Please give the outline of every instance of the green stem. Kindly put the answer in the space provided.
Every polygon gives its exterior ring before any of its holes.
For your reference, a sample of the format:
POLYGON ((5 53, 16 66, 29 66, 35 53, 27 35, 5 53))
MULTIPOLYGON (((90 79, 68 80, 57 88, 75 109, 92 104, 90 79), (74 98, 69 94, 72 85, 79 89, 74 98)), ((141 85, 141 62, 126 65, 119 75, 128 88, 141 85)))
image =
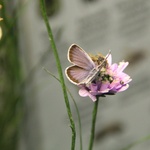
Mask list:
MULTIPOLYGON (((73 96, 70 91, 67 87, 66 85, 67 92, 68 92, 70 96, 73 101, 73 103, 74 103, 78 118, 79 126, 79 130, 80 144, 80 150, 84 149, 83 148, 82 139, 82 132, 81 119, 78 107, 77 106, 76 102, 73 96)), ((60 83, 60 80, 58 78, 45 68, 43 67, 44 70, 53 77, 60 83)))
POLYGON ((99 100, 98 97, 95 103, 94 101, 94 106, 92 116, 92 122, 91 133, 89 145, 89 149, 87 150, 92 150, 94 141, 95 131, 96 120, 98 108, 98 104, 99 100))
POLYGON ((56 60, 57 69, 58 69, 59 76, 61 83, 62 88, 65 102, 67 111, 71 126, 70 126, 72 130, 72 137, 71 150, 74 150, 75 148, 76 133, 75 129, 75 125, 73 120, 70 106, 69 102, 66 88, 63 75, 60 61, 56 46, 54 40, 52 32, 50 25, 48 21, 48 18, 46 13, 45 4, 44 0, 40 0, 40 4, 42 13, 45 23, 48 33, 51 46, 56 60))

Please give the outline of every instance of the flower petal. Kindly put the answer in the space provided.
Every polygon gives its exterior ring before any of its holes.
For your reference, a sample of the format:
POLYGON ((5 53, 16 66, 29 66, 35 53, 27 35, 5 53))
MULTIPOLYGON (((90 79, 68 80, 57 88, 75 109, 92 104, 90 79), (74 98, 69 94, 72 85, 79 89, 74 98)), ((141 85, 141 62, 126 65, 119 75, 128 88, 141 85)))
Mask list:
POLYGON ((110 89, 108 88, 110 84, 109 82, 105 83, 101 83, 103 84, 101 85, 99 93, 105 93, 109 92, 110 89))
POLYGON ((129 84, 127 84, 121 87, 121 88, 117 90, 117 92, 121 92, 126 90, 129 86, 129 84))
POLYGON ((115 72, 118 68, 118 64, 114 63, 115 64, 112 64, 110 68, 112 72, 115 72))
POLYGON ((118 66, 118 67, 117 71, 120 72, 121 72, 128 66, 129 62, 120 62, 118 66))
POLYGON ((83 97, 85 97, 89 95, 89 93, 83 86, 79 91, 79 95, 83 97))
POLYGON ((90 86, 90 90, 93 92, 97 91, 97 89, 98 85, 94 84, 91 84, 90 86))
POLYGON ((112 63, 112 55, 111 54, 108 54, 106 55, 107 61, 110 67, 112 63), (108 56, 109 55, 109 56, 108 56), (107 57, 108 57, 108 58, 107 57))
POLYGON ((95 98, 97 97, 91 94, 89 94, 89 96, 92 100, 94 103, 97 99, 95 98))
POLYGON ((90 93, 86 88, 82 87, 79 91, 79 95, 83 97, 85 97, 89 96, 92 100, 94 103, 96 100, 96 96, 90 93))

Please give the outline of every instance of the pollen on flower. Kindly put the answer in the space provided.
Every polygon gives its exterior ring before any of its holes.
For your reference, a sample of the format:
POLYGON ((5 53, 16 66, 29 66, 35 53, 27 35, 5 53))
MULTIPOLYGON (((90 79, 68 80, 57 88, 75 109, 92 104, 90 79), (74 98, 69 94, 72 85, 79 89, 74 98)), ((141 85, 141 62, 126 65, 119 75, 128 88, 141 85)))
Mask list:
MULTIPOLYGON (((111 64, 111 62, 112 58, 111 53, 108 57, 106 62, 102 69, 101 68, 98 77, 95 77, 95 81, 94 79, 90 84, 86 85, 87 84, 82 85, 81 89, 79 91, 79 95, 84 97, 88 96, 94 101, 96 101, 96 97, 101 96, 110 95, 120 92, 125 91, 129 86, 128 82, 129 83, 132 80, 129 75, 128 75, 123 72, 126 67, 127 67, 128 63, 123 61, 119 63, 119 65, 115 63, 116 64, 111 64)), ((96 64, 98 64, 102 62, 101 59, 100 61, 97 55, 95 56, 97 57, 91 57, 94 62, 96 62, 96 64)))
MULTIPOLYGON (((108 66, 107 60, 105 61, 104 62, 105 58, 102 54, 98 53, 100 54, 94 55, 91 54, 89 55, 93 61, 96 65, 101 65, 101 63, 103 67, 102 68, 106 68, 107 64, 108 66), (103 61, 103 65, 102 63, 103 61)), ((101 69, 101 70, 102 70, 103 69, 101 69)))

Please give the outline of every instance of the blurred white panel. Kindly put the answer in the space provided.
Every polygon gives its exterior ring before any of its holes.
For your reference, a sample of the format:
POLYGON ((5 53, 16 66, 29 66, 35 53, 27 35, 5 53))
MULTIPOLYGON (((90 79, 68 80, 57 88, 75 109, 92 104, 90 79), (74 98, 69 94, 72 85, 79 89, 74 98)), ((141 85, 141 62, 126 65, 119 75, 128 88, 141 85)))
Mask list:
MULTIPOLYGON (((59 6, 49 18, 62 64, 63 71, 69 64, 67 57, 67 50, 72 43, 78 44, 89 53, 95 54, 99 52, 107 54, 110 48, 113 56, 113 62, 118 62, 123 60, 131 62, 126 71, 133 79, 128 90, 113 96, 109 96, 105 98, 101 98, 99 105, 99 110, 96 129, 96 138, 94 146, 95 150, 119 150, 139 138, 150 134, 150 105, 149 96, 150 82, 149 77, 150 73, 149 69, 150 59, 149 60, 150 52, 149 48, 150 46, 150 0, 144 0, 86 0, 69 0, 58 0, 59 6)), ((25 123, 23 129, 20 149, 37 150, 52 150, 56 149, 61 150, 69 150, 71 141, 71 131, 60 84, 52 77, 41 68, 46 68, 58 78, 58 74, 54 57, 52 50, 51 50, 45 25, 40 13, 40 7, 38 1, 29 0, 26 4, 23 12, 19 18, 19 22, 21 49, 22 58, 25 66, 26 77, 29 81, 26 87, 26 105, 27 113, 25 117, 25 123)), ((77 88, 66 80, 67 85, 75 98, 80 111, 82 120, 84 149, 87 148, 89 139, 91 123, 91 117, 93 102, 88 98, 83 98, 79 97, 77 88)), ((136 147, 135 150, 147 150, 150 146, 150 142, 146 142, 136 147)), ((70 98, 70 102, 78 133, 78 122, 74 105, 70 98)), ((77 132, 77 144, 79 142, 79 136, 77 132)), ((76 148, 79 149, 79 143, 76 148)))

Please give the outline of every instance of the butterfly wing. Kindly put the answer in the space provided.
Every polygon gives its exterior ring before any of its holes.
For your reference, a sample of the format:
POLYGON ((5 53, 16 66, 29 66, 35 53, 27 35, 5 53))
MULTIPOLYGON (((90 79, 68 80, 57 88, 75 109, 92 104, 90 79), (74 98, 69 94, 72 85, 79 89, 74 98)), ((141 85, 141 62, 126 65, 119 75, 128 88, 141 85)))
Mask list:
POLYGON ((81 82, 88 76, 89 72, 89 71, 75 65, 74 65, 72 66, 71 66, 67 68, 66 68, 65 72, 68 79, 74 84, 79 84, 81 82))
POLYGON ((68 60, 75 65, 80 67, 86 70, 90 70, 89 71, 93 69, 95 66, 95 65, 91 58, 82 48, 75 44, 72 44, 69 49, 68 52, 68 60))
POLYGON ((66 75, 71 82, 75 84, 79 84, 81 82, 87 77, 89 73, 95 66, 94 62, 92 60, 88 54, 81 48, 75 44, 72 44, 69 49, 68 52, 68 59, 73 65, 67 68, 66 69, 66 75))

